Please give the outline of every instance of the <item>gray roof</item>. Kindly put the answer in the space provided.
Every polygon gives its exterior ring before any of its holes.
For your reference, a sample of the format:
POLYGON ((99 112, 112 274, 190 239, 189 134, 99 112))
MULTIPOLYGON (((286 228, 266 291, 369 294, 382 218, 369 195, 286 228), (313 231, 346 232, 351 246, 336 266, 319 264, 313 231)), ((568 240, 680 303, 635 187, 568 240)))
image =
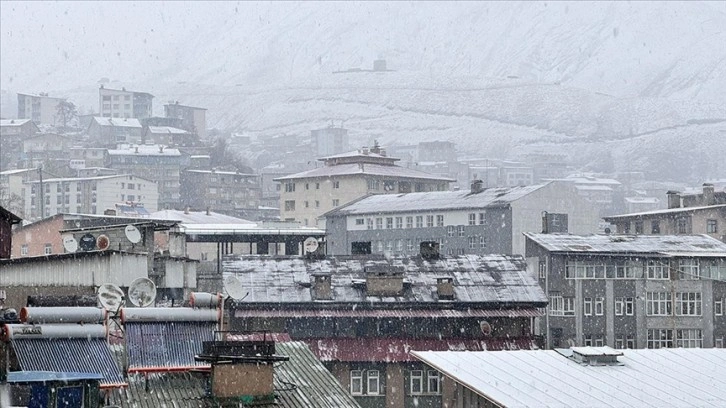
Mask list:
POLYGON ((25 124, 31 120, 32 119, 1 119, 0 122, 0 127, 12 127, 21 126, 25 124))
POLYGON ((326 214, 335 216, 375 214, 385 211, 387 213, 400 212, 449 210, 475 208, 498 207, 508 204, 525 196, 545 186, 546 184, 526 186, 489 188, 474 194, 467 190, 412 193, 400 194, 381 194, 369 196, 334 210, 326 214))
POLYGON ((524 235, 547 250, 553 252, 600 253, 663 254, 675 255, 682 252, 686 256, 711 256, 715 253, 726 257, 726 244, 705 234, 701 235, 589 235, 585 236, 564 234, 525 233, 524 235))
POLYGON ((286 176, 273 179, 277 181, 300 179, 358 175, 369 175, 402 179, 400 178, 430 180, 447 181, 451 182, 456 181, 450 178, 393 165, 385 165, 369 163, 349 163, 330 166, 326 166, 286 176))
POLYGON ((437 278, 446 277, 453 278, 455 297, 454 303, 519 303, 531 307, 533 303, 540 303, 548 301, 542 290, 532 275, 527 272, 524 259, 518 255, 469 255, 450 257, 428 262, 420 257, 385 259, 381 257, 331 257, 321 260, 309 260, 299 257, 277 257, 244 255, 224 257, 223 262, 223 277, 235 276, 248 294, 243 303, 313 303, 310 286, 315 274, 331 274, 331 284, 334 302, 347 303, 393 303, 442 304, 436 295, 437 278), (411 287, 400 296, 392 297, 367 296, 365 291, 357 284, 365 281, 365 267, 397 267, 404 269, 404 282, 408 282, 411 287))
MULTIPOLYGON (((297 408, 301 407, 320 408, 358 408, 358 404, 313 354, 303 342, 277 342, 276 347, 276 354, 288 356, 290 360, 274 367, 275 404, 256 404, 255 407, 297 408)), ((146 381, 142 375, 129 376, 127 388, 112 391, 109 395, 109 404, 116 405, 124 408, 157 407, 171 406, 183 408, 218 407, 218 402, 206 397, 208 386, 208 376, 204 374, 193 374, 189 372, 171 373, 149 374, 146 381)), ((243 408, 248 405, 238 405, 243 408)))
POLYGON ((247 220, 210 211, 208 214, 206 211, 189 211, 187 212, 179 210, 162 210, 150 214, 150 217, 154 219, 179 221, 183 224, 254 224, 254 222, 247 220))
POLYGON ((101 126, 125 127, 134 128, 143 128, 139 120, 135 118, 123 118, 101 117, 93 117, 93 120, 101 126))
POLYGON ((108 154, 112 156, 181 156, 179 149, 164 147, 160 152, 159 145, 134 145, 136 146, 119 149, 109 149, 108 154))
POLYGON ((412 351, 413 355, 478 394, 509 408, 526 407, 726 407, 726 389, 723 385, 726 362, 726 349, 678 349, 636 349, 621 350, 623 355, 617 358, 623 365, 597 366, 583 365, 567 357, 569 350, 500 351, 460 352, 412 351))

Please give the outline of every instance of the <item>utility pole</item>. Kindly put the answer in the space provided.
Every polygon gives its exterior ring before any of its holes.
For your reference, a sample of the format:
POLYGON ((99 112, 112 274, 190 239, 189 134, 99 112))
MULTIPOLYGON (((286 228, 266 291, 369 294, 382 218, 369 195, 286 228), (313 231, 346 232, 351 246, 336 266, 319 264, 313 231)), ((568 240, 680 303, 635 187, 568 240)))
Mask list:
POLYGON ((39 175, 40 199, 40 219, 44 218, 45 214, 44 207, 45 206, 44 201, 44 189, 42 171, 42 163, 38 168, 39 175))

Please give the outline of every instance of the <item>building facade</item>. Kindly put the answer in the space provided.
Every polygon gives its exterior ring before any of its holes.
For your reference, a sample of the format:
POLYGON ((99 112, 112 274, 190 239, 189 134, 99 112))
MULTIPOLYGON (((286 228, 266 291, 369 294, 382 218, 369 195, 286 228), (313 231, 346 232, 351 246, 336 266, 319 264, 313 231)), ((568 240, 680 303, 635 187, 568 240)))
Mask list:
POLYGON ((323 167, 274 179, 281 184, 280 199, 281 219, 298 221, 307 226, 317 226, 321 215, 333 209, 369 194, 394 194, 430 191, 447 191, 451 179, 397 166, 394 164, 398 159, 387 157, 385 151, 377 146, 369 150, 365 148, 358 151, 318 159, 324 163, 323 167))
POLYGON ((145 177, 156 183, 158 187, 158 209, 174 209, 180 207, 180 176, 183 157, 178 149, 168 148, 162 145, 142 145, 116 149, 108 149, 107 167, 119 170, 124 173, 131 174, 137 177, 145 177))
POLYGON ((342 153, 349 151, 350 147, 349 141, 348 130, 343 128, 331 126, 326 128, 311 130, 311 146, 314 157, 324 157, 342 153))
POLYGON ((165 112, 165 116, 169 118, 177 118, 181 119, 181 127, 191 133, 195 135, 198 140, 207 140, 207 134, 206 115, 207 109, 203 108, 181 105, 177 102, 164 105, 165 112))
POLYGON ((723 311, 726 298, 726 244, 705 235, 602 235, 580 236, 561 234, 540 234, 526 233, 526 254, 528 265, 537 270, 540 284, 549 298, 548 313, 541 321, 540 328, 547 338, 547 348, 574 346, 608 346, 616 348, 723 347, 726 336, 726 316, 723 311))
POLYGON ((435 192, 369 196, 325 214, 328 234, 327 249, 329 254, 344 255, 363 253, 406 255, 416 255, 420 242, 433 241, 438 243, 440 252, 448 256, 470 254, 524 254, 524 239, 521 233, 543 231, 543 213, 565 214, 567 219, 559 218, 561 231, 584 233, 596 233, 598 223, 597 210, 592 204, 578 196, 569 183, 553 182, 535 186, 484 189, 479 182, 475 182, 469 191, 435 192))
POLYGON ((534 278, 527 273, 522 257, 492 255, 483 257, 469 256, 446 259, 425 258, 341 257, 314 260, 297 257, 272 257, 238 256, 224 258, 223 265, 225 278, 235 277, 247 293, 243 301, 234 302, 230 311, 230 330, 286 332, 292 339, 305 342, 363 407, 411 408, 416 407, 443 407, 442 401, 449 392, 438 371, 429 369, 409 355, 409 350, 472 350, 529 349, 537 347, 537 340, 532 334, 532 321, 546 301, 534 278))
POLYGON ((257 174, 246 174, 230 171, 204 170, 184 170, 181 175, 180 194, 182 206, 197 209, 210 209, 218 211, 232 211, 243 208, 257 208, 260 203, 261 193, 257 174))
POLYGON ((115 209, 115 204, 128 202, 137 204, 141 203, 151 211, 157 211, 159 196, 157 184, 151 180, 128 174, 80 178, 55 178, 27 181, 25 185, 25 217, 33 221, 60 213, 101 214, 108 209, 115 209))
POLYGON ((29 119, 38 124, 57 125, 61 121, 58 115, 58 106, 60 102, 65 101, 65 98, 50 97, 47 93, 36 94, 24 94, 18 93, 18 119, 29 119))
POLYGON ((135 118, 139 119, 153 116, 153 110, 152 101, 154 96, 145 92, 141 92, 127 91, 124 87, 120 90, 105 88, 102 84, 99 90, 99 111, 102 117, 117 118, 135 118))
POLYGON ((92 144, 99 146, 114 147, 118 144, 133 143, 137 144, 142 143, 143 130, 142 126, 138 120, 133 118, 94 117, 87 130, 88 136, 92 144))

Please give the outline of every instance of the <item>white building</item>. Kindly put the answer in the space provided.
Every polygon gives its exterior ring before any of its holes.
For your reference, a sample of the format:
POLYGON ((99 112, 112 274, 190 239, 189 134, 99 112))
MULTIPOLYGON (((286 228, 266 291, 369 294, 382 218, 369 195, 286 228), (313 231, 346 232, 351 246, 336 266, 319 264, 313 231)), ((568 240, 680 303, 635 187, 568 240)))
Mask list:
POLYGON ((103 214, 106 209, 115 209, 115 204, 129 202, 143 204, 148 211, 152 212, 157 210, 159 197, 158 187, 156 183, 150 180, 131 175, 112 175, 108 176, 77 178, 57 178, 43 179, 41 188, 41 180, 29 181, 25 183, 25 219, 38 219, 61 213, 103 214))
POLYGON ((47 93, 35 94, 26 94, 18 93, 18 119, 29 119, 38 124, 44 124, 53 125, 62 124, 57 110, 59 103, 65 100, 65 98, 50 97, 47 93))

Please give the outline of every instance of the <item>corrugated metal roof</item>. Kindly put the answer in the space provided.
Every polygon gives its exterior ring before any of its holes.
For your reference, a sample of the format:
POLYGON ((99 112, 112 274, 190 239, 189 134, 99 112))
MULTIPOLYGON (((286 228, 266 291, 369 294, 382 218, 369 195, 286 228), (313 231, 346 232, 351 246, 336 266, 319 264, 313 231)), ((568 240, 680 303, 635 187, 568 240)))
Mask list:
POLYGON ((592 366, 580 364, 553 350, 484 352, 450 352, 420 351, 412 352, 416 357, 479 394, 509 408, 524 407, 726 407, 726 388, 724 384, 726 361, 726 349, 679 349, 662 349, 622 350, 623 356, 617 358, 623 365, 592 366))
POLYGON ((214 212, 198 211, 162 210, 150 214, 150 218, 162 220, 178 221, 185 225, 194 224, 255 224, 251 221, 214 212))
POLYGON ((720 252, 726 257, 726 244, 705 234, 697 235, 588 235, 584 236, 565 234, 524 233, 526 237, 551 252, 566 252, 599 253, 611 252, 620 253, 627 252, 637 254, 658 254, 667 253, 671 254, 686 253, 690 256, 700 253, 705 255, 709 253, 720 252))
MULTIPOLYGON (((258 408, 262 407, 279 408, 359 408, 358 404, 322 364, 303 342, 284 342, 276 344, 276 354, 290 356, 290 361, 275 366, 274 376, 275 404, 253 405, 258 408)), ((130 375, 128 389, 114 390, 109 394, 109 404, 116 405, 125 408, 177 407, 182 408, 219 407, 218 402, 212 400, 206 396, 208 388, 208 374, 185 372, 181 373, 149 373, 146 380, 142 375, 130 375)))
POLYGON ((105 339, 58 338, 42 339, 21 339, 11 338, 11 344, 18 358, 19 365, 23 371, 45 371, 93 373, 103 375, 102 385, 113 386, 125 385, 125 381, 105 339))
POLYGON ((383 338, 326 338, 324 339, 306 339, 305 341, 321 361, 358 362, 398 362, 417 361, 409 352, 416 350, 453 351, 513 350, 529 350, 538 348, 532 338, 512 338, 470 339, 405 339, 383 338))
POLYGON ((214 332, 217 328, 216 322, 125 322, 129 371, 187 367, 193 367, 201 365, 194 360, 194 356, 202 352, 202 342, 214 340, 214 332))
POLYGON ((545 184, 539 185, 489 188, 477 193, 472 194, 469 190, 410 193, 402 194, 380 194, 372 195, 327 213, 331 215, 355 215, 376 214, 382 211, 386 213, 403 212, 449 210, 471 208, 499 207, 508 204, 525 196, 545 186, 545 184))
POLYGON ((395 309, 389 310, 352 308, 350 309, 265 309, 261 310, 253 309, 240 309, 235 311, 234 316, 238 318, 257 317, 298 317, 302 318, 309 317, 323 318, 358 317, 395 318, 417 318, 421 317, 436 318, 457 318, 480 317, 540 317, 544 315, 536 308, 512 309, 498 309, 490 310, 469 308, 465 310, 437 309, 395 309))
POLYGON ((349 163, 330 166, 326 166, 290 175, 275 178, 274 181, 281 181, 298 179, 342 176, 353 175, 372 175, 400 179, 405 178, 414 179, 431 180, 448 181, 452 182, 456 180, 450 178, 428 173, 393 165, 385 165, 370 163, 358 164, 360 163, 349 163))
POLYGON ((533 276, 527 272, 524 259, 518 255, 464 255, 428 261, 419 257, 386 259, 374 257, 331 257, 321 260, 307 260, 301 257, 277 257, 246 255, 224 257, 223 262, 223 277, 235 276, 249 294, 243 303, 290 303, 313 302, 310 287, 315 274, 331 274, 331 287, 334 302, 361 303, 427 303, 431 304, 494 303, 525 304, 530 307, 535 303, 542 303, 547 301, 543 291, 533 276), (408 288, 401 296, 391 297, 367 296, 366 291, 357 284, 366 278, 365 268, 376 267, 397 267, 404 271, 404 281, 408 288), (455 301, 439 301, 437 297, 437 278, 450 277, 453 281, 455 301))

